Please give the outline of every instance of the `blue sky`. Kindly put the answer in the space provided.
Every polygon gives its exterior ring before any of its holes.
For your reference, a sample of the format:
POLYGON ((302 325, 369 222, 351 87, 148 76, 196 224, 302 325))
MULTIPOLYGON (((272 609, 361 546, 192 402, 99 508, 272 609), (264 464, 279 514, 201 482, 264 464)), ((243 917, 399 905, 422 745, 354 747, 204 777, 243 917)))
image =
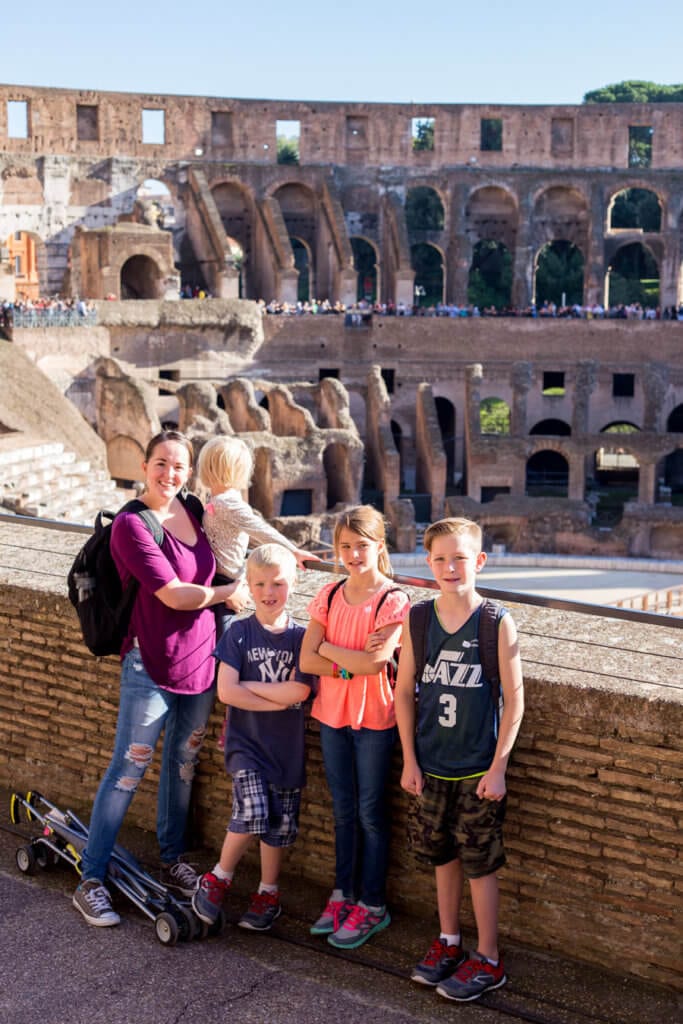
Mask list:
POLYGON ((464 4, 454 0, 409 4, 396 0, 345 0, 344 4, 324 5, 317 0, 263 0, 252 4, 230 0, 206 0, 197 4, 124 0, 106 6, 82 0, 35 0, 22 5, 15 0, 2 14, 3 51, 0 66, 1 83, 153 93, 171 93, 237 97, 395 102, 579 103, 586 91, 626 79, 643 79, 670 85, 682 81, 683 6, 669 0, 652 0, 646 5, 627 0, 574 0, 564 4, 533 0, 521 4, 503 0, 464 4))

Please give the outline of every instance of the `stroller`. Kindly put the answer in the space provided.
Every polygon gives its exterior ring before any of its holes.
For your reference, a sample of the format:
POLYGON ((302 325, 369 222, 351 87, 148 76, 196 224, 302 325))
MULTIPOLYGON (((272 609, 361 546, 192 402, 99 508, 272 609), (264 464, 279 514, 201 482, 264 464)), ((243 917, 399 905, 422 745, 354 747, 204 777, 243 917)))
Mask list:
MULTIPOLYGON (((125 896, 147 917, 154 922, 156 937, 163 945, 174 946, 178 940, 185 941, 220 934, 225 920, 221 914, 215 925, 208 926, 196 917, 189 901, 177 898, 162 883, 151 876, 128 850, 117 844, 108 865, 106 882, 125 896)), ((15 857, 18 869, 28 876, 40 869, 48 869, 63 860, 81 874, 81 856, 88 840, 88 828, 71 810, 62 811, 38 792, 30 791, 24 796, 13 792, 10 799, 10 819, 15 826, 24 823, 42 827, 40 833, 32 836, 27 844, 18 848, 15 857)))

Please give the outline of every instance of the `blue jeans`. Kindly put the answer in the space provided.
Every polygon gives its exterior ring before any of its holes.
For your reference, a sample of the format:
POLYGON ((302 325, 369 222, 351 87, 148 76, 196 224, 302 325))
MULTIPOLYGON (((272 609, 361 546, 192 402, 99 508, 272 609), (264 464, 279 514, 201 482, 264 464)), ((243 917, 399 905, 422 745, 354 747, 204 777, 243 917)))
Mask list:
POLYGON ((335 822, 336 888, 341 889, 346 897, 359 897, 366 905, 379 906, 385 904, 385 889, 389 847, 389 828, 385 792, 396 735, 395 727, 384 730, 333 728, 320 723, 320 736, 326 776, 332 798, 335 822))
POLYGON ((115 745, 111 761, 97 792, 90 821, 88 842, 82 858, 82 878, 104 880, 109 860, 126 813, 138 786, 151 762, 161 731, 165 727, 158 795, 157 831, 162 861, 173 862, 184 850, 186 821, 190 803, 192 782, 208 719, 215 701, 215 686, 200 694, 176 694, 160 688, 146 672, 138 649, 134 648, 125 657, 122 665, 119 709, 115 745))

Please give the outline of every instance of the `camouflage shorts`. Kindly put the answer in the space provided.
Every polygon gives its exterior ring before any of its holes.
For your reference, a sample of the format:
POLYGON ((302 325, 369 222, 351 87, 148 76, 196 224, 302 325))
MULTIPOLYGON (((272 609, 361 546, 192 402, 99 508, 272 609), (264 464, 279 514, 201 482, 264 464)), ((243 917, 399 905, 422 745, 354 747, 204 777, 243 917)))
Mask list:
POLYGON ((472 878, 483 877, 496 871, 505 863, 502 830, 505 814, 506 798, 499 802, 479 798, 476 794, 479 778, 456 781, 438 779, 432 776, 424 776, 424 791, 415 801, 409 825, 409 839, 412 852, 420 860, 437 867, 457 859, 461 860, 465 876, 472 878))

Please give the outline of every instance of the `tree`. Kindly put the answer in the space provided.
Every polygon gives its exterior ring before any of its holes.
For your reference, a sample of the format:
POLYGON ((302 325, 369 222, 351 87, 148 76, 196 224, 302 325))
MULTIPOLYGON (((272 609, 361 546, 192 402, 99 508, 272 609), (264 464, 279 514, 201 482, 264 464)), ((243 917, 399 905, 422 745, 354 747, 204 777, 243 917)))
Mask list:
POLYGON ((583 98, 583 103, 648 103, 683 102, 683 84, 673 85, 661 85, 650 82, 635 80, 628 80, 587 92, 583 98))
POLYGON ((298 140, 285 137, 286 136, 278 136, 277 141, 277 164, 299 165, 299 153, 298 140))
POLYGON ((430 151, 434 150, 434 119, 415 120, 412 147, 414 151, 430 151))
POLYGON ((480 429, 482 434, 510 434, 510 409, 505 401, 496 397, 484 398, 480 403, 480 429))
POLYGON ((647 232, 659 232, 661 228, 661 208, 659 200, 656 194, 650 190, 638 188, 630 188, 622 191, 615 197, 610 216, 610 229, 640 229, 647 232))

